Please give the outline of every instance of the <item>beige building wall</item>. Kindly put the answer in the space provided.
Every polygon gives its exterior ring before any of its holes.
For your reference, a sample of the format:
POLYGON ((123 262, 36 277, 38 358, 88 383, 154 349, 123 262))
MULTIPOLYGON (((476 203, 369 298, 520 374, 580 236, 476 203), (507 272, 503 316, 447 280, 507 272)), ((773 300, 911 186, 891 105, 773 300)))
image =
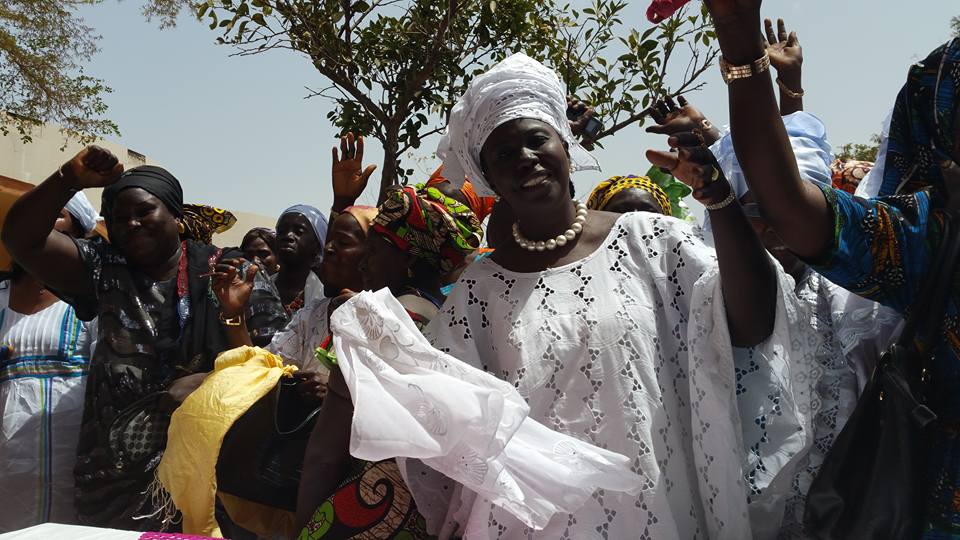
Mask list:
MULTIPOLYGON (((31 142, 24 143, 15 129, 6 135, 0 135, 0 176, 22 181, 35 185, 44 180, 66 161, 82 149, 84 145, 75 139, 68 139, 56 125, 48 124, 33 129, 31 142)), ((276 218, 250 213, 233 211, 238 221, 231 230, 214 237, 214 243, 219 246, 238 246, 246 232, 253 227, 274 227, 276 218)), ((112 151, 127 168, 143 165, 161 165, 144 154, 116 143, 105 140, 98 140, 94 143, 112 151)), ((85 193, 95 208, 99 210, 102 189, 88 189, 85 193)))

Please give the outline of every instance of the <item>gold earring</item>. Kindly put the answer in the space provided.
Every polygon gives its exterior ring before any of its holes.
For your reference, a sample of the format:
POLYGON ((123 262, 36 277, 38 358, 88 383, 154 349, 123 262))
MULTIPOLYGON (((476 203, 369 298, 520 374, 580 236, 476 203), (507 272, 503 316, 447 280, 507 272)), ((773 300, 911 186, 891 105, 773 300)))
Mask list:
POLYGON ((184 224, 182 221, 178 221, 178 231, 181 235, 185 233, 186 229, 184 224))

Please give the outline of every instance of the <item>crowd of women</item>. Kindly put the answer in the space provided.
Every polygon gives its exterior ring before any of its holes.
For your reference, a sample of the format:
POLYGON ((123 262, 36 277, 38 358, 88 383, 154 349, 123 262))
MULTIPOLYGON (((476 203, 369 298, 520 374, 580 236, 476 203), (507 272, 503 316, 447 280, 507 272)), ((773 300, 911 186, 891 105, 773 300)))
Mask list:
POLYGON ((572 192, 571 174, 600 170, 580 132, 592 111, 566 95, 558 75, 524 54, 514 54, 475 78, 454 107, 436 154, 443 163, 424 184, 385 188, 376 207, 356 205, 375 167, 364 165, 364 140, 347 133, 333 151, 331 208, 297 204, 282 212, 274 229, 253 228, 236 248, 217 248, 214 236, 236 222, 228 211, 184 203, 181 184, 170 171, 149 165, 126 170, 109 151, 89 146, 12 205, 1 237, 16 262, 0 288, 0 533, 48 521, 140 531, 171 531, 234 538, 613 538, 951 538, 960 534, 960 399, 950 389, 960 376, 957 304, 953 186, 960 179, 957 110, 960 92, 960 39, 949 42, 909 69, 876 164, 834 160, 823 121, 803 110, 802 55, 797 35, 760 18, 760 0, 710 0, 730 103, 730 128, 720 130, 684 99, 665 98, 649 110, 667 150, 649 150, 650 175, 618 175, 601 182, 580 203, 572 192), (684 216, 678 181, 706 208, 702 225, 684 216), (889 419, 903 395, 913 401, 902 424, 889 419), (104 187, 99 217, 82 192, 104 187), (851 451, 863 466, 847 466, 851 451))

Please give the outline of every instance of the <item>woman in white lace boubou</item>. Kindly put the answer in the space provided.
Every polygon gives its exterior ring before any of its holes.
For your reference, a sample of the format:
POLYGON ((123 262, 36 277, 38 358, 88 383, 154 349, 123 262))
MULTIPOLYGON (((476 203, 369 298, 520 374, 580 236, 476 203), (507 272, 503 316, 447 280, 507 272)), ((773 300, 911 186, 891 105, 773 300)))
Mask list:
MULTIPOLYGON (((638 496, 607 491, 596 495, 572 516, 554 516, 536 538, 593 537, 599 531, 612 538, 632 537, 641 531, 653 538, 751 538, 745 487, 739 466, 744 456, 736 401, 732 346, 754 346, 785 364, 811 342, 795 334, 801 330, 784 289, 788 283, 776 270, 739 207, 707 153, 684 151, 672 155, 667 168, 682 166, 697 173, 698 190, 715 205, 712 219, 724 221, 734 233, 714 250, 704 245, 698 231, 678 219, 647 213, 615 214, 587 210, 570 198, 570 172, 598 168, 595 160, 577 143, 566 120, 564 86, 553 71, 518 53, 477 78, 453 109, 448 130, 438 150, 449 179, 469 177, 480 195, 497 195, 517 219, 492 256, 469 265, 441 310, 424 332, 435 348, 511 383, 530 406, 530 417, 551 429, 629 457, 633 471, 645 478, 645 490, 638 496)), ((493 503, 471 499, 466 489, 444 505, 444 492, 428 479, 408 474, 410 486, 428 523, 466 531, 465 536, 512 538, 530 534, 524 524, 493 503)))

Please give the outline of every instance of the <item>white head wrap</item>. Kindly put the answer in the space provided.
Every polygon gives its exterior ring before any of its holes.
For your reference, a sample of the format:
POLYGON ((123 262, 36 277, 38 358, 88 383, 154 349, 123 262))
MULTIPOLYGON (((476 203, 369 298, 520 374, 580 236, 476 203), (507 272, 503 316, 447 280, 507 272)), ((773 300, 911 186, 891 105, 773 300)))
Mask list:
POLYGON ((479 196, 497 196, 480 166, 480 152, 484 143, 494 129, 509 121, 522 118, 536 119, 553 127, 568 144, 572 171, 585 170, 600 170, 597 160, 581 147, 571 131, 566 115, 567 104, 565 88, 556 73, 539 62, 521 53, 515 53, 473 80, 468 89, 452 109, 447 129, 438 146, 437 155, 443 160, 445 177, 459 188, 465 176, 471 180, 479 196))
MULTIPOLYGON (((811 182, 828 186, 832 185, 832 174, 830 166, 833 160, 832 150, 827 138, 826 128, 819 118, 807 112, 797 112, 782 118, 799 168, 801 179, 811 182)), ((721 169, 738 199, 750 191, 749 187, 734 150, 731 134, 727 128, 720 139, 710 147, 721 169)), ((709 213, 705 212, 703 230, 711 231, 709 213)))
POLYGON ((64 207, 67 211, 82 228, 86 234, 95 228, 99 219, 99 214, 93 207, 82 191, 79 191, 68 201, 64 207))

